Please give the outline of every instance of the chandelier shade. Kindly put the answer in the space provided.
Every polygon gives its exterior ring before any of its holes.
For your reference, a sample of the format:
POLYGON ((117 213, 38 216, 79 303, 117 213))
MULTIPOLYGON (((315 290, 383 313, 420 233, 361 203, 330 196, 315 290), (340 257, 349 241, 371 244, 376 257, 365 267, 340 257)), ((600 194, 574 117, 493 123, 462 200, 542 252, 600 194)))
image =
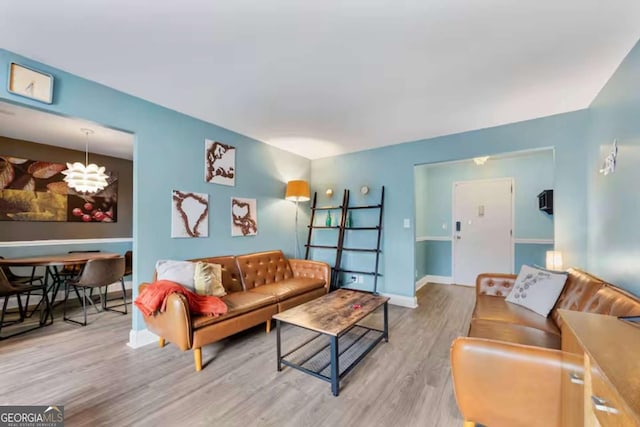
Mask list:
POLYGON ((64 180, 70 188, 72 188, 81 193, 96 193, 104 189, 108 184, 107 180, 108 176, 105 172, 105 167, 99 166, 93 163, 89 164, 88 159, 88 146, 89 134, 95 133, 90 129, 84 128, 80 130, 86 135, 85 164, 79 162, 67 163, 67 169, 61 172, 65 175, 64 180))
POLYGON ((65 176, 64 180, 67 184, 70 187, 81 193, 95 193, 104 189, 108 184, 107 179, 108 177, 105 173, 105 167, 100 167, 94 164, 85 165, 79 162, 72 163, 67 163, 67 170, 62 172, 65 176))

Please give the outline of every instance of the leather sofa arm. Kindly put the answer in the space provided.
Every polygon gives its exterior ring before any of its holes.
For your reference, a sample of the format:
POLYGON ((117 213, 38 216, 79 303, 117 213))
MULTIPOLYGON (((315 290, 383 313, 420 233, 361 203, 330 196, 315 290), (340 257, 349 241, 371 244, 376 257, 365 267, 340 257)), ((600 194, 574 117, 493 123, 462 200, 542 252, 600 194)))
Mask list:
POLYGON ((484 273, 477 276, 476 281, 476 295, 487 295, 505 297, 510 293, 514 285, 517 275, 497 273, 484 273))
POLYGON ((325 287, 327 291, 330 289, 331 271, 331 267, 326 263, 317 261, 298 259, 289 259, 289 263, 295 278, 310 278, 321 279, 325 281, 325 287))
MULTIPOLYGON (((148 329, 155 334, 174 344, 179 347, 182 351, 186 351, 192 347, 192 324, 188 308, 188 304, 185 296, 177 293, 172 293, 167 298, 165 312, 157 312, 153 315, 148 317, 143 317, 148 329)), ((150 284, 144 283, 139 286, 139 293, 150 284)))
POLYGON ((562 426, 562 376, 583 372, 582 359, 577 356, 556 350, 479 338, 464 337, 454 340, 451 349, 451 362, 454 393, 460 411, 466 421, 494 427, 507 426, 562 426))

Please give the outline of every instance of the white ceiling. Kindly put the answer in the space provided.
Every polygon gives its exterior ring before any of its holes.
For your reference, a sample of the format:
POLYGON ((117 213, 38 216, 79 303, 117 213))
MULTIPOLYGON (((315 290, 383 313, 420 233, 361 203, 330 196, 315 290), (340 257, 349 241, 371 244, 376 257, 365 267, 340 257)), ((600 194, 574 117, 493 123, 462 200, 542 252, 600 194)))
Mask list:
POLYGON ((7 49, 151 101, 253 137, 310 158, 315 158, 502 124, 586 108, 640 36, 640 0, 336 0, 308 1, 292 0, 90 0, 29 0, 3 0, 0 4, 0 40, 7 49))
POLYGON ((110 129, 85 120, 65 117, 39 111, 34 109, 22 107, 4 102, 0 102, 0 136, 46 144, 76 150, 85 151, 87 136, 81 129, 89 129, 93 131, 89 136, 89 152, 133 160, 133 142, 134 138, 132 134, 110 129))

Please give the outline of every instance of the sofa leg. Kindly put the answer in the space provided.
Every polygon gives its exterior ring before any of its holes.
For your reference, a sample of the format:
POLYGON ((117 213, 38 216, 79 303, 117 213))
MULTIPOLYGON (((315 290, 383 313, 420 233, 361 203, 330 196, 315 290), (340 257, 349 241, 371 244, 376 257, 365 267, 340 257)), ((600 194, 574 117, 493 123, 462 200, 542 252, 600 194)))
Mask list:
POLYGON ((159 347, 162 348, 165 346, 166 342, 164 338, 162 337, 160 337, 159 340, 159 347))
POLYGON ((270 333, 271 327, 271 319, 270 319, 266 321, 266 333, 270 333))
POLYGON ((476 423, 471 421, 464 421, 463 423, 463 427, 475 427, 476 425, 476 423))
POLYGON ((194 348, 194 355, 195 369, 197 372, 202 370, 202 350, 199 346, 199 348, 194 348))

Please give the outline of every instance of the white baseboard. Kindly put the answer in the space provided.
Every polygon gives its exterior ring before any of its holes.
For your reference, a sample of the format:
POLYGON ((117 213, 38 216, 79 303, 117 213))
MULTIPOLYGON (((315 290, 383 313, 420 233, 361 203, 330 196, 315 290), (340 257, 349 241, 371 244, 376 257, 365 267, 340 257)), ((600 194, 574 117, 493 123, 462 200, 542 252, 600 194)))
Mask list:
POLYGON ((154 343, 158 342, 159 337, 151 332, 147 329, 143 329, 141 330, 130 330, 128 346, 135 349, 154 343))
POLYGON ((415 287, 416 292, 430 281, 428 279, 427 281, 427 276, 424 276, 416 282, 415 287))
POLYGON ((449 276, 425 275, 419 282, 424 280, 425 282, 442 284, 452 284, 453 280, 451 276, 449 276))
POLYGON ((410 297, 392 294, 381 293, 379 294, 390 298, 389 303, 394 305, 411 308, 418 308, 417 300, 416 296, 410 297))

